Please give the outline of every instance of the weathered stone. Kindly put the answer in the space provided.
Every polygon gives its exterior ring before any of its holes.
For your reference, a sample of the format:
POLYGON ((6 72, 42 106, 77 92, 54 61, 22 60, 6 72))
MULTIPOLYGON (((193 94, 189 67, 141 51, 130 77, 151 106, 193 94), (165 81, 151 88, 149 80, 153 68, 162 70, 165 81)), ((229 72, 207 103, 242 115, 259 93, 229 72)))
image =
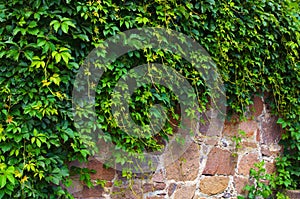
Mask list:
POLYGON ((174 183, 171 183, 168 188, 168 196, 171 196, 175 191, 177 187, 178 186, 174 183))
POLYGON ((275 162, 265 162, 265 164, 266 172, 270 174, 274 173, 276 170, 276 166, 275 162))
POLYGON ((232 137, 237 135, 238 130, 239 126, 238 128, 238 123, 233 123, 226 121, 224 125, 223 134, 225 136, 227 136, 232 137))
POLYGON ((192 199, 195 193, 196 187, 196 185, 191 186, 185 185, 187 186, 181 186, 180 189, 179 187, 175 193, 174 198, 179 199, 183 198, 186 199, 192 199))
POLYGON ((262 155, 267 156, 278 156, 281 152, 282 148, 278 145, 277 144, 273 145, 275 144, 272 144, 268 145, 262 145, 261 149, 262 155))
POLYGON ((260 129, 257 129, 256 137, 256 141, 259 142, 260 142, 261 138, 259 137, 261 136, 260 129))
POLYGON ((95 174, 91 174, 91 179, 111 180, 115 177, 115 170, 111 168, 108 169, 104 168, 102 163, 94 159, 91 160, 90 159, 87 165, 87 168, 91 169, 96 170, 96 172, 95 174))
POLYGON ((113 199, 138 199, 143 198, 143 193, 142 186, 140 181, 135 181, 131 188, 130 188, 128 184, 126 187, 126 185, 115 187, 114 186, 112 192, 111 197, 113 199))
POLYGON ((165 189, 166 185, 165 183, 155 183, 154 188, 156 190, 161 190, 165 189))
POLYGON ((210 146, 215 146, 217 144, 218 140, 219 139, 214 138, 210 138, 206 140, 205 139, 205 144, 206 144, 210 146))
POLYGON ((267 116, 263 119, 262 124, 262 142, 267 145, 275 143, 277 144, 278 143, 280 139, 282 134, 282 130, 280 126, 277 123, 278 117, 270 116, 267 113, 267 116))
POLYGON ((166 197, 162 196, 147 196, 147 198, 145 199, 162 199, 166 197))
POLYGON ((219 194, 225 191, 228 186, 229 180, 229 178, 228 177, 214 176, 210 176, 212 177, 207 177, 203 178, 200 182, 200 186, 199 187, 201 192, 208 195, 212 195, 219 194))
POLYGON ((199 158, 200 154, 199 147, 197 144, 193 143, 191 145, 179 160, 177 160, 166 168, 166 175, 167 179, 173 179, 177 181, 193 181, 197 176, 199 168, 199 158))
POLYGON ((241 145, 242 145, 243 148, 248 148, 246 147, 251 148, 256 148, 257 147, 257 143, 253 142, 245 141, 243 141, 241 145))
POLYGON ((222 132, 222 129, 224 121, 221 119, 217 117, 218 112, 216 110, 209 108, 205 113, 200 116, 202 121, 204 121, 199 124, 199 130, 200 134, 208 136, 220 136, 222 132))
POLYGON ((238 122, 234 123, 226 122, 224 127, 223 134, 223 135, 231 137, 235 136, 239 136, 239 132, 240 130, 245 132, 246 133, 246 137, 249 138, 253 136, 257 131, 258 129, 258 125, 256 121, 251 120, 247 120, 247 121, 238 122))
POLYGON ((290 199, 299 199, 300 197, 300 190, 286 190, 285 193, 290 199))
POLYGON ((241 122, 240 121, 239 128, 238 130, 244 131, 246 133, 246 137, 248 138, 253 136, 256 131, 258 130, 258 126, 257 122, 252 120, 250 120, 241 122))
POLYGON ((82 183, 80 182, 79 177, 78 178, 74 178, 73 177, 71 186, 67 188, 68 192, 72 194, 78 192, 82 191, 84 187, 82 183))
POLYGON ((255 96, 253 99, 253 104, 249 106, 250 112, 251 110, 251 115, 255 117, 257 117, 261 115, 263 111, 264 104, 261 97, 255 96))
POLYGON ((155 172, 152 177, 153 182, 164 182, 164 178, 162 170, 158 170, 160 171, 155 172))
POLYGON ((226 150, 221 149, 216 147, 214 147, 210 152, 208 156, 208 160, 207 161, 206 166, 202 174, 207 175, 213 175, 217 174, 224 175, 233 175, 236 164, 236 160, 237 158, 232 156, 232 153, 226 150))
POLYGON ((143 191, 146 192, 150 192, 154 191, 154 185, 150 183, 145 183, 143 186, 143 191))
POLYGON ((249 179, 244 177, 235 176, 234 179, 235 188, 238 194, 246 195, 247 193, 248 192, 244 190, 244 188, 248 183, 249 185, 249 179))
POLYGON ((258 154, 256 153, 250 153, 245 155, 244 155, 241 160, 238 166, 238 173, 242 175, 249 175, 250 169, 254 167, 254 163, 258 162, 259 161, 258 156, 258 154))
POLYGON ((99 185, 100 186, 94 186, 96 187, 89 188, 85 186, 84 187, 82 191, 74 193, 73 196, 76 197, 82 197, 80 198, 84 197, 86 198, 90 197, 101 198, 101 199, 103 198, 102 195, 104 192, 103 188, 99 185))

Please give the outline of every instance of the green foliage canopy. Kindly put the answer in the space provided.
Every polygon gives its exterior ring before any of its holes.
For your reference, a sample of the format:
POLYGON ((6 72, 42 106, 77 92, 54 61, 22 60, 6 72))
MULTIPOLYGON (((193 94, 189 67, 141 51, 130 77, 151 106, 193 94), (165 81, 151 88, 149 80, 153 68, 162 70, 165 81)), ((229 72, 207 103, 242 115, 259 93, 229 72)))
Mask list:
MULTIPOLYGON (((60 182, 68 184, 69 170, 66 163, 76 159, 85 160, 89 154, 73 125, 71 97, 72 86, 77 71, 88 53, 107 38, 121 31, 144 26, 155 27, 163 27, 181 32, 194 38, 208 51, 217 65, 224 81, 228 98, 228 105, 233 111, 242 115, 252 102, 253 93, 270 93, 270 104, 274 113, 282 118, 279 122, 286 130, 283 139, 286 148, 285 159, 287 163, 283 168, 294 181, 283 185, 289 187, 299 187, 300 163, 300 76, 299 53, 300 38, 299 27, 299 5, 288 0, 280 1, 243 1, 237 0, 227 1, 217 0, 193 1, 121 1, 117 3, 111 0, 103 1, 37 0, 12 0, 0 2, 0 154, 0 197, 45 198, 55 198, 69 195, 59 186, 60 182)), ((199 103, 204 110, 208 96, 197 75, 193 74, 193 69, 182 60, 162 51, 148 51, 142 56, 142 52, 136 51, 118 59, 99 85, 99 98, 110 93, 114 82, 132 66, 137 64, 165 60, 168 64, 182 72, 186 77, 194 80, 193 85, 199 88, 199 103)), ((135 104, 142 107, 147 99, 154 99, 168 105, 165 101, 174 101, 168 91, 162 91, 157 99, 152 97, 156 93, 145 87, 144 93, 137 93, 135 104)), ((128 143, 120 139, 114 139, 117 145, 131 147, 136 150, 142 150, 148 147, 156 149, 158 145, 155 139, 149 139, 147 144, 129 139, 128 143)), ((108 119, 110 115, 109 111, 104 114, 99 112, 102 128, 112 129, 114 123, 108 119)), ((108 99, 98 105, 102 111, 110 109, 110 102, 108 99)), ((143 122, 144 115, 136 114, 136 121, 143 122)), ((170 128, 166 127, 166 134, 171 133, 170 128)), ((173 110, 173 116, 178 117, 173 110)))

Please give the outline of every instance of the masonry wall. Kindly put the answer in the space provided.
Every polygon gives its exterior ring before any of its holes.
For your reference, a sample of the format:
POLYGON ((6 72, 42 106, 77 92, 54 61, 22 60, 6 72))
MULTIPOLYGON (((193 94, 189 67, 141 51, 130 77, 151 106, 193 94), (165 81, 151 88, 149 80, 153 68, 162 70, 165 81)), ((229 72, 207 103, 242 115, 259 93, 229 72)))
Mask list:
POLYGON ((91 158, 89 162, 83 165, 74 162, 70 165, 85 166, 91 169, 95 169, 97 173, 92 175, 92 179, 104 179, 108 181, 104 189, 100 186, 89 189, 78 181, 78 177, 73 177, 73 184, 69 189, 77 199, 101 199, 105 198, 118 199, 160 199, 164 198, 177 199, 225 198, 237 198, 238 195, 244 195, 243 187, 252 182, 249 178, 249 171, 255 162, 264 161, 267 172, 271 173, 275 171, 274 159, 281 153, 281 148, 278 144, 282 131, 280 127, 276 124, 277 117, 271 116, 267 106, 260 97, 255 97, 253 106, 249 107, 248 120, 236 122, 234 118, 226 122, 222 133, 213 135, 207 135, 206 126, 200 124, 198 135, 193 143, 183 155, 181 158, 170 165, 150 175, 135 179, 129 182, 121 178, 120 173, 112 169, 104 169, 101 162, 91 158), (237 150, 231 137, 238 136, 239 129, 243 131, 247 134, 242 137, 241 148, 237 150), (122 180, 122 184, 116 186, 114 182, 122 180))

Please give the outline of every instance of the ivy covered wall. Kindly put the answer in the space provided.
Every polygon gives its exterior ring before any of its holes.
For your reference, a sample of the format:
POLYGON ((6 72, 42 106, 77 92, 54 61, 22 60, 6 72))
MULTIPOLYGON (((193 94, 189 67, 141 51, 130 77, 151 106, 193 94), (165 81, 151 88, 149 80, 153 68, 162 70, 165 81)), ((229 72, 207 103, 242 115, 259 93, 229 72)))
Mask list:
MULTIPOLYGON (((223 79, 226 90, 228 113, 238 113, 242 118, 247 111, 247 107, 253 103, 253 96, 267 93, 266 100, 270 106, 272 114, 281 117, 278 121, 286 131, 283 135, 284 154, 278 166, 279 177, 277 183, 279 187, 299 188, 300 126, 300 77, 299 54, 300 37, 299 30, 299 2, 289 0, 279 1, 241 1, 237 0, 227 1, 216 0, 194 1, 109 1, 34 0, 0 1, 0 147, 0 197, 44 198, 71 197, 66 191, 61 188, 60 184, 70 185, 68 162, 75 160, 85 160, 90 156, 90 152, 74 126, 72 108, 72 92, 75 76, 84 60, 91 50, 102 44, 104 40, 122 31, 140 27, 162 27, 184 33, 194 39, 206 49, 216 64, 223 79)), ((124 150, 159 149, 159 142, 154 138, 149 138, 146 143, 141 140, 134 141, 127 137, 129 145, 118 137, 124 135, 116 128, 110 112, 111 102, 108 97, 112 91, 111 85, 115 84, 121 75, 134 66, 143 63, 164 62, 181 72, 199 92, 198 99, 202 112, 208 102, 209 94, 191 65, 169 53, 157 50, 131 52, 115 61, 98 86, 97 98, 105 100, 97 105, 100 128, 110 132, 117 146, 124 146, 124 150)), ((174 108, 176 101, 173 95, 163 88, 157 93, 146 86, 143 93, 137 93, 140 97, 132 104, 147 108, 147 99, 167 105, 173 118, 179 117, 174 108)), ((147 117, 147 110, 139 110, 135 121, 143 123, 147 117)), ((167 125, 161 136, 170 134, 172 130, 167 125)), ((90 187, 89 176, 83 174, 83 178, 90 187)), ((120 157, 119 162, 125 161, 120 157)))

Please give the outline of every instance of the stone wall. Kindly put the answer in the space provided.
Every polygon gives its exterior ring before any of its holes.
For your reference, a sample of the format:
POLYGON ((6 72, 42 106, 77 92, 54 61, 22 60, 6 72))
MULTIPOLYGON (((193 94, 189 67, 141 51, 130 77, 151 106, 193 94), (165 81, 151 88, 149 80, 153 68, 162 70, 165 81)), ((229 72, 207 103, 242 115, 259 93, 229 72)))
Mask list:
POLYGON ((247 184, 252 183, 249 179, 249 171, 255 162, 264 160, 267 172, 271 173, 275 171, 274 159, 281 152, 281 148, 278 144, 282 131, 280 127, 276 124, 277 118, 271 115, 266 105, 261 98, 255 97, 253 106, 249 107, 248 120, 236 122, 233 118, 230 122, 226 122, 221 134, 211 135, 207 135, 205 126, 200 126, 199 133, 194 142, 183 155, 183 156, 170 165, 157 171, 153 174, 128 181, 120 177, 120 173, 112 169, 104 169, 101 163, 94 159, 83 165, 91 169, 95 169, 98 173, 91 175, 92 179, 98 178, 107 180, 105 187, 97 186, 90 189, 84 186, 74 177, 73 184, 69 189, 77 199, 100 199, 104 198, 121 199, 160 199, 164 198, 177 199, 223 198, 235 198, 239 195, 244 195, 243 187, 247 184), (237 149, 232 139, 233 136, 239 136, 239 130, 246 132, 245 136, 242 136, 241 148, 237 149), (121 180, 122 183, 115 184, 121 180))

